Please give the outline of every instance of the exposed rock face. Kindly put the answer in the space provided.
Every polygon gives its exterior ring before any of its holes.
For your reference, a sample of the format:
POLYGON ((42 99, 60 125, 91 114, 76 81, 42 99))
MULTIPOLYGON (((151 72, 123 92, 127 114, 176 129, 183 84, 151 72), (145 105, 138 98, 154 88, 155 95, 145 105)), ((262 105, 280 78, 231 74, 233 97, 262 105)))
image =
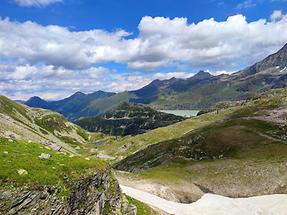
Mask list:
POLYGON ((24 188, 15 192, 7 191, 0 191, 0 214, 7 214, 12 215, 16 214, 47 215, 104 215, 123 214, 136 215, 136 210, 128 203, 124 203, 118 183, 111 175, 111 171, 106 171, 102 172, 98 172, 91 176, 77 181, 70 182, 71 192, 66 199, 57 195, 57 190, 55 190, 51 187, 47 187, 40 189, 30 189, 24 188))

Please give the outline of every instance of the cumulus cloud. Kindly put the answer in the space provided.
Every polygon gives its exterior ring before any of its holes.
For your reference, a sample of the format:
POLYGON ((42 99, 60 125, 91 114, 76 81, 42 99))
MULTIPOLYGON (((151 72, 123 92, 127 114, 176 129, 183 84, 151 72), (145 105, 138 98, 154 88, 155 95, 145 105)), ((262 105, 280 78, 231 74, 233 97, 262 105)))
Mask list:
POLYGON ((66 69, 63 67, 56 67, 52 65, 18 65, 13 63, 9 64, 0 63, 0 94, 4 94, 14 99, 27 99, 35 95, 41 96, 42 98, 50 100, 64 98, 77 91, 82 91, 88 93, 98 90, 102 90, 114 92, 120 92, 138 89, 148 84, 155 79, 166 79, 174 77, 179 78, 187 78, 192 76, 193 74, 186 72, 177 72, 161 73, 159 72, 148 75, 145 73, 137 72, 133 74, 127 73, 119 73, 118 71, 99 66, 100 67, 92 67, 82 70, 74 70, 66 69))
POLYGON ((192 76, 193 76, 193 74, 188 72, 174 72, 162 73, 158 72, 156 73, 152 76, 154 80, 155 79, 159 79, 161 80, 173 78, 175 77, 176 78, 184 78, 182 79, 188 78, 192 76))
POLYGON ((16 3, 21 6, 28 7, 44 7, 49 5, 52 4, 64 1, 62 0, 14 0, 15 2, 16 3))
POLYGON ((132 51, 134 42, 132 41, 121 39, 125 36, 129 35, 126 31, 120 30, 110 33, 103 30, 95 30, 79 32, 71 32, 66 28, 54 25, 44 26, 29 21, 24 23, 12 22, 8 19, 4 19, 0 21, 0 57, 11 57, 16 58, 22 61, 26 61, 31 64, 44 63, 49 65, 62 66, 66 68, 84 68, 99 63, 116 60, 125 60, 125 58, 129 56, 129 51, 132 51), (125 55, 121 56, 124 49, 128 49, 125 55))
POLYGON ((131 75, 126 73, 122 74, 118 73, 117 71, 102 67, 93 67, 82 70, 72 70, 61 67, 56 67, 52 65, 38 65, 38 66, 26 64, 27 65, 7 64, 0 64, 0 94, 4 94, 14 99, 27 99, 32 96, 38 95, 46 99, 59 99, 68 96, 76 91, 91 92, 98 90, 103 90, 107 91, 118 92, 137 89, 144 86, 154 79, 151 77, 146 77, 142 75, 131 75))
POLYGON ((179 68, 173 73, 158 73, 162 67, 176 67, 180 65, 187 65, 191 68, 201 68, 208 69, 215 74, 224 71, 236 71, 257 61, 281 48, 287 41, 287 15, 274 11, 269 21, 263 18, 249 23, 243 15, 230 16, 224 21, 219 22, 212 18, 196 23, 189 23, 187 18, 143 17, 138 25, 139 35, 134 35, 121 29, 111 32, 100 29, 95 29, 84 31, 72 31, 65 27, 54 25, 44 26, 30 21, 21 23, 12 21, 6 18, 0 20, 0 93, 10 93, 14 98, 18 92, 25 92, 25 98, 29 95, 45 95, 50 98, 53 94, 57 98, 75 91, 82 90, 86 92, 98 90, 119 91, 136 89, 156 78, 187 77, 191 74, 179 68), (99 66, 111 62, 127 65, 128 71, 124 74, 111 69, 99 66), (7 59, 9 63, 5 63, 2 59, 7 59), (15 89, 16 84, 20 89, 15 89))
POLYGON ((60 66, 70 69, 81 69, 90 67, 100 63, 113 62, 126 64, 133 69, 151 70, 165 66, 169 66, 176 62, 184 62, 196 66, 208 66, 218 70, 230 70, 241 65, 246 65, 259 59, 266 55, 271 53, 287 42, 287 16, 275 11, 272 16, 272 22, 262 19, 248 23, 244 15, 229 16, 226 21, 218 22, 212 18, 196 23, 189 24, 186 18, 143 17, 139 24, 139 35, 131 39, 126 37, 131 34, 123 30, 113 32, 97 29, 86 31, 71 31, 67 28, 55 25, 43 26, 33 22, 27 22, 21 23, 13 22, 8 19, 1 19, 0 24, 0 57, 11 57, 30 64, 43 63, 49 65, 60 66))

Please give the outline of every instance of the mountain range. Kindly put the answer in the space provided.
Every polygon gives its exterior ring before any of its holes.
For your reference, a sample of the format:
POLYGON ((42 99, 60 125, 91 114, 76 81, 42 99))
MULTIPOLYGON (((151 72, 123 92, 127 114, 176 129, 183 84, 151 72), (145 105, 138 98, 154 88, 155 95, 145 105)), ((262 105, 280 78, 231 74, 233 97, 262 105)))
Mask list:
POLYGON ((190 78, 184 79, 173 78, 166 80, 155 80, 141 89, 119 93, 115 93, 99 91, 89 94, 78 92, 67 98, 57 101, 46 101, 38 97, 31 97, 25 104, 32 107, 38 107, 55 111, 62 114, 71 121, 75 121, 81 117, 92 116, 96 116, 104 113, 114 108, 124 102, 144 104, 148 105, 156 109, 206 109, 220 102, 243 100, 247 99, 259 92, 263 92, 272 89, 286 87, 287 81, 287 44, 275 53, 247 68, 238 72, 231 74, 212 75, 207 72, 201 71, 190 78))

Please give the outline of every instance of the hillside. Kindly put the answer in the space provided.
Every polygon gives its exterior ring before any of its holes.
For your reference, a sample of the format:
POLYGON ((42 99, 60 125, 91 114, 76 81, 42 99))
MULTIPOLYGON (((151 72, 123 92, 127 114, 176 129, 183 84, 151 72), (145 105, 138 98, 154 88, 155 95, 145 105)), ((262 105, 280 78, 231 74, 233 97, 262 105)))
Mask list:
POLYGON ((180 121, 184 119, 183 117, 177 116, 156 111, 149 107, 141 105, 135 105, 124 103, 114 109, 102 115, 95 117, 89 117, 78 120, 76 123, 83 128, 91 132, 101 132, 107 134, 118 136, 134 135, 142 133, 160 127, 164 127, 169 125, 180 121))
POLYGON ((124 215, 128 214, 132 215, 136 215, 136 209, 121 193, 119 186, 108 165, 104 162, 95 158, 86 158, 78 156, 69 156, 43 147, 39 144, 23 141, 18 141, 0 137, 0 150, 2 154, 0 157, 0 197, 0 214, 53 214, 57 215, 70 214, 97 214, 104 215, 115 214, 124 215))
POLYGON ((82 116, 91 116, 99 114, 103 112, 103 110, 99 108, 85 110, 90 104, 98 100, 104 99, 112 96, 116 94, 114 93, 105 92, 101 91, 100 91, 95 92, 90 94, 86 94, 79 92, 76 93, 67 98, 57 101, 51 101, 49 102, 42 99, 38 97, 33 97, 28 100, 25 104, 31 107, 37 107, 52 110, 62 114, 67 118, 72 121, 77 119, 82 116))
POLYGON ((92 142, 97 140, 101 135, 94 134, 92 135, 79 127, 69 122, 61 115, 52 111, 35 108, 31 108, 10 100, 4 96, 0 96, 0 183, 0 214, 53 214, 58 215, 67 214, 95 214, 104 215, 113 214, 124 215, 128 214, 131 215, 158 214, 149 207, 133 199, 127 197, 123 195, 110 167, 107 163, 95 157, 96 153, 94 148, 92 142), (92 155, 87 158, 86 155, 92 155))
POLYGON ((1 136, 18 140, 23 140, 41 143, 56 150, 64 150, 73 153, 77 153, 75 148, 87 145, 89 134, 78 126, 69 122, 61 115, 52 111, 35 108, 30 108, 26 106, 10 100, 4 96, 0 96, 0 136, 1 136))
POLYGON ((102 114, 114 108, 123 102, 127 102, 145 104, 157 109, 197 109, 199 110, 208 108, 219 102, 244 100, 249 98, 258 93, 268 91, 272 89, 286 87, 287 77, 287 71, 286 67, 287 57, 287 44, 282 49, 259 62, 239 72, 229 75, 226 74, 222 75, 214 76, 206 72, 201 71, 190 78, 182 79, 172 78, 168 80, 155 80, 146 86, 137 90, 115 94, 116 93, 108 93, 100 91, 90 94, 77 93, 66 99, 53 102, 48 102, 36 97, 30 99, 26 104, 35 107, 40 107, 53 110, 59 112, 69 119, 73 121, 85 116, 94 116, 102 114))
POLYGON ((270 90, 270 89, 286 87, 287 79, 287 71, 286 67, 287 57, 287 43, 282 49, 259 62, 239 72, 229 75, 223 75, 213 76, 206 72, 201 71, 192 77, 187 79, 179 79, 173 78, 169 80, 157 80, 139 90, 132 91, 137 97, 130 101, 148 104, 158 109, 204 109, 212 106, 219 102, 243 100, 247 99, 258 93, 270 90))
MULTIPOLYGON (((169 199, 185 202, 189 202, 199 199, 204 193, 209 192, 232 197, 242 197, 287 192, 286 176, 287 144, 286 129, 287 99, 287 93, 286 88, 257 96, 243 105, 219 111, 223 116, 191 131, 177 138, 170 139, 168 138, 156 144, 149 144, 141 150, 128 151, 129 156, 114 165, 115 169, 127 171, 132 173, 119 173, 118 177, 122 183, 145 190, 152 184, 158 189, 147 190, 169 199), (166 190, 159 194, 159 190, 166 190)), ((199 116, 197 120, 206 116, 210 113, 199 116)))

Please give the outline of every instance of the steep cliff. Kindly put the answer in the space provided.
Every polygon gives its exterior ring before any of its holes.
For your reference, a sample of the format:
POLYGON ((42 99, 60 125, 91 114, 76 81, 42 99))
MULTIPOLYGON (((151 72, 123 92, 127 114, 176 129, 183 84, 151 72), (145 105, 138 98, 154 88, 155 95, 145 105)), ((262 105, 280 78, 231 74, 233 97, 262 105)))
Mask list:
POLYGON ((46 214, 61 215, 75 214, 96 215, 128 214, 132 215, 136 215, 136 208, 123 199, 118 183, 111 174, 110 170, 105 170, 107 171, 96 172, 91 176, 71 182, 70 185, 71 193, 66 196, 59 195, 58 190, 50 186, 46 186, 39 188, 26 188, 17 189, 12 191, 3 189, 0 192, 0 214, 38 214, 42 215, 46 214))

